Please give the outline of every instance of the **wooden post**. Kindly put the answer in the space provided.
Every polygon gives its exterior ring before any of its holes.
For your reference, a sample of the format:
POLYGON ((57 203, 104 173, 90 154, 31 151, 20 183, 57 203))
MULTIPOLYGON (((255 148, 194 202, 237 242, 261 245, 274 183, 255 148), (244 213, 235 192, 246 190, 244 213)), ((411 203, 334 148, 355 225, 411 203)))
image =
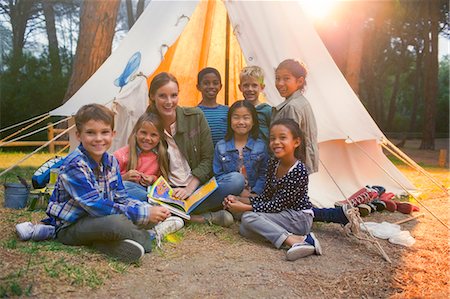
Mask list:
POLYGON ((439 154, 439 159, 438 161, 439 167, 443 167, 442 168, 446 166, 447 160, 447 150, 445 149, 440 149, 439 154))
MULTIPOLYGON (((48 141, 53 140, 54 136, 54 128, 52 123, 51 122, 47 124, 49 125, 48 132, 48 141)), ((52 142, 48 144, 49 151, 52 155, 55 151, 55 146, 53 142, 52 142)))

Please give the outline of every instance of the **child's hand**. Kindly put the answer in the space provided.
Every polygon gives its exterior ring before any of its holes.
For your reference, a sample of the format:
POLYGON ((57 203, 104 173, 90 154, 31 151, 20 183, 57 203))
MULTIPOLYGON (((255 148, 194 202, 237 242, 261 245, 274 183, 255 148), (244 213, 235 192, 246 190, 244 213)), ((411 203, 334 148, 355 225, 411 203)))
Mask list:
POLYGON ((188 188, 174 188, 173 190, 173 194, 172 194, 175 198, 183 200, 187 199, 192 193, 188 188))
POLYGON ((164 207, 160 206, 150 206, 149 209, 149 219, 148 217, 149 222, 154 223, 158 223, 165 220, 166 218, 170 216, 170 211, 164 207))
POLYGON ((240 212, 251 211, 253 210, 251 205, 244 203, 236 199, 231 198, 227 198, 225 199, 226 203, 226 208, 230 211, 236 213, 240 212))
POLYGON ((123 175, 122 176, 123 180, 130 181, 137 183, 139 183, 142 177, 141 173, 139 171, 135 170, 130 170, 123 175))
POLYGON ((228 209, 229 208, 229 204, 230 202, 234 202, 238 201, 237 197, 233 195, 229 195, 225 197, 223 203, 224 209, 228 209))
POLYGON ((139 182, 142 186, 147 187, 152 185, 155 181, 157 179, 156 176, 152 175, 148 175, 142 174, 139 182))

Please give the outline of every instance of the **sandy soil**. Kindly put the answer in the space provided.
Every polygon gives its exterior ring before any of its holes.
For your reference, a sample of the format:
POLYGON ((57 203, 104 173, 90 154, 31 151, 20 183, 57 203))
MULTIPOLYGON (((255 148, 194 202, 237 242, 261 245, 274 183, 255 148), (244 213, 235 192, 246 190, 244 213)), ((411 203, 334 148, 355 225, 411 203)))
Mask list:
MULTIPOLYGON (((312 256, 293 262, 285 261, 285 250, 274 249, 270 244, 249 241, 239 237, 237 224, 228 229, 205 226, 188 226, 183 229, 183 235, 177 243, 164 243, 163 248, 145 256, 140 265, 130 267, 122 274, 106 259, 99 254, 83 251, 73 254, 47 251, 42 253, 47 259, 56 261, 63 257, 65 262, 86 265, 106 274, 103 285, 93 288, 68 283, 63 277, 52 277, 48 269, 50 261, 44 266, 28 267, 37 274, 20 280, 25 284, 32 280, 33 288, 30 295, 37 298, 161 298, 335 298, 450 298, 450 275, 449 230, 422 207, 420 211, 424 216, 402 224, 402 229, 410 231, 417 241, 412 247, 405 247, 382 240, 378 241, 391 259, 393 264, 386 262, 372 244, 345 235, 341 227, 335 224, 315 224, 312 229, 320 241, 324 252, 323 256, 312 256)), ((449 198, 413 171, 400 167, 409 178, 427 190, 422 204, 448 226, 450 205, 449 198)), ((6 279, 5 274, 12 268, 27 265, 19 249, 8 249, 2 246, 0 252, 0 283, 6 279)), ((394 222, 405 219, 410 216, 399 213, 382 212, 372 214, 363 221, 394 222)), ((14 226, 5 216, 8 211, 0 207, 0 229, 4 240, 14 235, 14 226)), ((432 167, 431 173, 449 186, 448 171, 432 167)))

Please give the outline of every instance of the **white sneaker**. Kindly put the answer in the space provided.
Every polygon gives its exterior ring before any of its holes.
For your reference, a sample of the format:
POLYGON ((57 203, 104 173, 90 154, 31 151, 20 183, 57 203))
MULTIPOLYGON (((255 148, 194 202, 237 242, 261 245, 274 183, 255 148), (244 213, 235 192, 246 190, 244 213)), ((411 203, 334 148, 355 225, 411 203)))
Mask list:
POLYGON ((289 261, 294 261, 300 258, 302 258, 311 255, 315 253, 315 247, 308 243, 304 242, 302 243, 297 243, 293 244, 291 248, 287 251, 286 255, 286 259, 289 261))
POLYGON ((167 218, 162 222, 154 227, 154 232, 162 238, 179 230, 184 227, 184 222, 181 217, 171 216, 167 218))
POLYGON ((16 225, 16 230, 17 234, 22 241, 26 241, 30 240, 33 234, 34 230, 34 224, 33 224, 30 222, 24 222, 16 225))

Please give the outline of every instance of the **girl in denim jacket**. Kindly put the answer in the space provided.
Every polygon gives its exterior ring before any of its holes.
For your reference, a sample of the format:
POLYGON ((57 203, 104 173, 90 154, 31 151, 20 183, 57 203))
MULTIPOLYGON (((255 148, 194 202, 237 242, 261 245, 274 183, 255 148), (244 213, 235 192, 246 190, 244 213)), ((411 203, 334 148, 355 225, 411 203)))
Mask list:
POLYGON ((257 113, 253 105, 245 99, 234 103, 229 109, 227 119, 227 132, 225 138, 221 140, 216 144, 213 163, 213 168, 214 174, 220 181, 220 177, 228 173, 237 172, 243 175, 245 179, 245 187, 240 196, 248 196, 251 194, 258 194, 262 192, 265 184, 265 175, 267 167, 268 153, 266 145, 264 141, 258 138, 259 130, 257 113))

